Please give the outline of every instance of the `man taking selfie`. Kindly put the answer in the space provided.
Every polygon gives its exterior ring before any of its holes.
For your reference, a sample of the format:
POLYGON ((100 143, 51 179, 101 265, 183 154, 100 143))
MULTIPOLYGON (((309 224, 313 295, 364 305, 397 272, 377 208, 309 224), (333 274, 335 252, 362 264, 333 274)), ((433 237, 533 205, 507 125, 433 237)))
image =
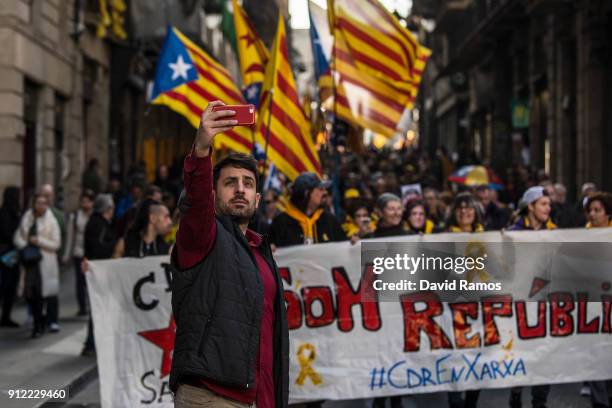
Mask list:
POLYGON ((209 104, 202 116, 200 125, 191 153, 186 157, 183 168, 185 189, 179 204, 182 214, 172 261, 174 267, 172 287, 172 306, 176 324, 176 337, 170 381, 171 388, 175 394, 175 407, 286 407, 288 403, 288 332, 281 279, 269 245, 261 236, 247 228, 260 200, 255 159, 244 154, 232 153, 212 167, 211 156, 214 135, 230 130, 236 123, 233 111, 211 109, 224 103, 216 101, 209 104))

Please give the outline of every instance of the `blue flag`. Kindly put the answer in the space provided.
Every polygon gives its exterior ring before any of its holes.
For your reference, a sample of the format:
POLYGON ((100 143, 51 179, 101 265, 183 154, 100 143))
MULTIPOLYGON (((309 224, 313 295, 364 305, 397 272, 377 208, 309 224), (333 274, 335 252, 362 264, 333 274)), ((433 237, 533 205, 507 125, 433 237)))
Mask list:
POLYGON ((309 6, 310 29, 309 30, 311 42, 314 61, 315 75, 317 80, 323 75, 329 71, 329 67, 330 65, 328 57, 326 56, 321 42, 321 38, 311 11, 309 6))
POLYGON ((196 68, 185 46, 175 33, 171 26, 168 26, 167 33, 157 65, 155 78, 149 99, 151 101, 161 94, 171 90, 183 84, 197 79, 198 75, 196 68))

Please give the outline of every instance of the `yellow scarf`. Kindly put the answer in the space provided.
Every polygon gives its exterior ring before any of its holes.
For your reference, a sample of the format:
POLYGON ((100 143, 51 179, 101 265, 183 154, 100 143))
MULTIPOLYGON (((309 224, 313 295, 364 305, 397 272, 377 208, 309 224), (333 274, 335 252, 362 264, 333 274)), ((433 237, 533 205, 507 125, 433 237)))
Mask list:
MULTIPOLYGON (((453 226, 452 224, 449 228, 449 232, 456 233, 464 232, 457 226, 453 226)), ((482 232, 484 231, 484 227, 480 224, 477 224, 473 231, 471 232, 482 232)))
MULTIPOLYGON (((356 224, 352 218, 353 217, 347 216, 346 217, 345 221, 342 225, 342 227, 347 236, 347 237, 351 238, 353 236, 358 234, 360 230, 360 229, 356 224)), ((374 221, 370 221, 369 225, 370 229, 372 232, 376 230, 376 224, 374 221)))
POLYGON ((316 231, 316 223, 322 214, 324 209, 318 209, 309 217, 302 212, 294 206, 291 202, 287 202, 285 206, 285 211, 289 216, 297 221, 300 225, 305 236, 303 237, 313 239, 314 242, 318 242, 316 231))
POLYGON ((359 231, 359 227, 355 224, 352 218, 353 217, 347 216, 345 221, 346 222, 342 224, 342 227, 344 231, 349 238, 353 236, 353 235, 357 235, 359 231))
MULTIPOLYGON (((557 225, 549 218, 545 224, 545 228, 546 230, 550 230, 557 229, 557 225)), ((527 229, 528 228, 530 227, 530 223, 528 218, 526 215, 524 218, 524 225, 527 229)))
MULTIPOLYGON (((426 219, 424 228, 423 229, 423 234, 430 234, 432 233, 434 228, 434 224, 431 220, 427 219, 426 219)), ((405 226, 407 227, 405 228, 416 233, 420 233, 421 231, 412 228, 409 222, 406 222, 405 226)))
MULTIPOLYGON (((592 223, 590 222, 588 222, 585 227, 588 229, 593 228, 592 223)), ((608 224, 608 227, 612 227, 612 220, 611 218, 608 224)))
POLYGON ((434 225, 432 221, 428 219, 426 219, 424 234, 431 234, 434 228, 434 225))

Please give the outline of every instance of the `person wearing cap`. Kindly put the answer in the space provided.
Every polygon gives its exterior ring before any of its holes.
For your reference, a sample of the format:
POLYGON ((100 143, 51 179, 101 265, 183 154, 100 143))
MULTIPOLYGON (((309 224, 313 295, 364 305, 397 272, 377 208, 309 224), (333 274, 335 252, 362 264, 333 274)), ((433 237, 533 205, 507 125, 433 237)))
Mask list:
POLYGON ((257 162, 253 157, 240 153, 231 153, 213 166, 211 156, 215 136, 236 126, 232 110, 213 111, 212 107, 224 104, 214 100, 205 110, 191 151, 184 160, 183 175, 185 189, 178 202, 182 214, 175 246, 171 254, 172 278, 172 309, 176 324, 176 338, 169 383, 176 408, 258 407, 285 408, 288 404, 289 380, 289 338, 282 281, 269 244, 266 239, 248 227, 259 203, 257 162))
POLYGON ((525 191, 520 201, 519 205, 518 220, 508 229, 512 231, 517 230, 540 230, 545 229, 550 230, 558 228, 550 219, 551 209, 551 200, 542 186, 534 186, 525 191))
MULTIPOLYGON (((542 186, 533 186, 526 190, 519 203, 519 218, 509 229, 510 231, 531 230, 550 230, 558 228, 550 219, 551 207, 551 200, 542 186)), ((545 407, 550 389, 550 385, 546 385, 533 386, 531 390, 532 402, 532 407, 545 407)), ((511 389, 509 403, 511 408, 521 408, 521 399, 522 387, 516 387, 511 389)))
POLYGON ((343 241, 348 239, 340 224, 333 215, 323 208, 327 194, 327 190, 332 182, 328 180, 322 180, 314 172, 307 172, 299 175, 294 181, 290 198, 286 205, 285 210, 274 219, 269 231, 269 241, 277 247, 283 247, 295 245, 343 241))

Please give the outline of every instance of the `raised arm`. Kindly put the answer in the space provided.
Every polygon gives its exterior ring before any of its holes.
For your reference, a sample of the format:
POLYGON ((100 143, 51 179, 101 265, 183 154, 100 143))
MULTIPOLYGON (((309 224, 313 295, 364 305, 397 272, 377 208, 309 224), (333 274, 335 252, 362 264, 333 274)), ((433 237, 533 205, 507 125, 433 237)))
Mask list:
POLYGON ((213 112, 211 107, 225 105, 219 101, 210 103, 202 115, 201 122, 191 153, 185 159, 183 169, 185 192, 185 199, 184 208, 177 234, 176 245, 178 267, 184 269, 193 267, 207 256, 215 243, 216 231, 213 180, 211 156, 210 157, 212 143, 215 135, 229 130, 238 122, 226 118, 234 115, 234 111, 223 111, 213 112))

